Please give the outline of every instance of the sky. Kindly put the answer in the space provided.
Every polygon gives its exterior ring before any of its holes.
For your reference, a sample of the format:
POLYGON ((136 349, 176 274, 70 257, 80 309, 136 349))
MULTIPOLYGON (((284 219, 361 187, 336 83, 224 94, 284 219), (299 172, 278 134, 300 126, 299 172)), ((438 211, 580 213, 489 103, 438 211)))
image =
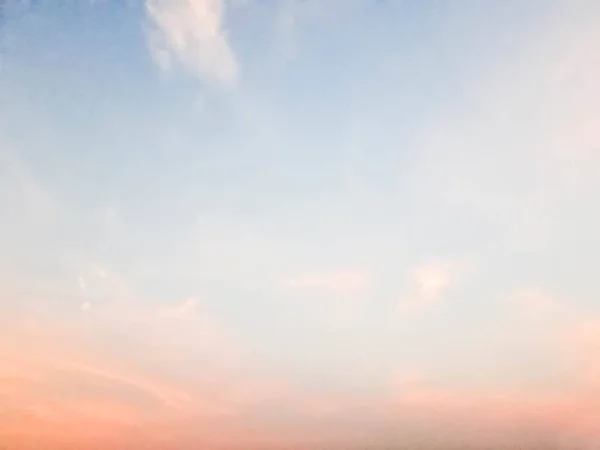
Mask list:
POLYGON ((449 449, 454 445, 584 450, 600 448, 600 287, 596 273, 600 265, 600 2, 593 0, 468 1, 405 0, 1 0, 0 5, 0 448, 10 450, 165 449, 404 448, 449 449))

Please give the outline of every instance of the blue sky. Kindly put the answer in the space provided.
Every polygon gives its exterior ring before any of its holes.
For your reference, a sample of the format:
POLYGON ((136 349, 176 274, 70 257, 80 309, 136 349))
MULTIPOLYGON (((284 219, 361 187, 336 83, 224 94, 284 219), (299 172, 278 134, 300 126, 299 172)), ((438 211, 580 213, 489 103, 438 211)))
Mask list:
MULTIPOLYGON (((598 341, 600 306, 595 267, 599 267, 598 215, 600 122, 599 5, 593 1, 474 2, 339 0, 166 0, 54 2, 6 0, 0 26, 0 298, 8 370, 29 370, 51 374, 29 397, 7 388, 0 400, 13 415, 40 422, 39 404, 68 424, 84 404, 91 436, 101 411, 127 408, 138 424, 165 423, 173 442, 195 442, 211 436, 187 436, 186 420, 171 403, 140 412, 140 403, 122 393, 131 387, 160 402, 156 381, 185 392, 191 417, 218 422, 224 429, 258 417, 262 438, 298 439, 315 432, 314 414, 334 428, 332 441, 344 440, 340 425, 365 420, 365 436, 420 407, 431 422, 429 407, 453 415, 458 407, 472 422, 478 411, 504 411, 506 423, 542 423, 571 436, 593 438, 563 417, 597 418, 598 406, 585 400, 597 387, 598 367, 588 361, 598 341), (557 417, 523 417, 523 405, 496 403, 528 395, 539 410, 561 410, 557 417), (274 408, 301 418, 293 432, 265 414, 274 408), (117 389, 97 406, 97 378, 117 389), (65 384, 70 377, 79 377, 82 391, 74 395, 65 384), (215 388, 201 376, 206 371, 223 381, 215 388), (72 405, 55 399, 67 391, 75 397, 72 405), (247 393, 232 399, 223 393, 237 389, 247 393), (237 411, 223 419, 221 408, 237 411)), ((118 439, 134 438, 135 425, 113 424, 118 439)), ((16 422, 0 432, 22 443, 16 422)))

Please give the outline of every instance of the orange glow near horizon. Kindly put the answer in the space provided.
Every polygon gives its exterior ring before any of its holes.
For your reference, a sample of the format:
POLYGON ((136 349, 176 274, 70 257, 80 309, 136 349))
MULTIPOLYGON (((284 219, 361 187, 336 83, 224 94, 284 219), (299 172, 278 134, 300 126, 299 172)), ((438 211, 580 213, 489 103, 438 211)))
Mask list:
POLYGON ((227 449, 260 448, 291 448, 298 445, 335 448, 370 442, 404 442, 414 440, 426 446, 430 435, 451 442, 498 444, 512 440, 532 439, 591 441, 600 438, 600 404, 588 401, 594 387, 586 385, 561 395, 528 395, 523 392, 510 393, 456 390, 437 388, 418 377, 411 377, 391 386, 387 392, 370 396, 316 394, 307 389, 272 380, 255 380, 250 383, 243 372, 236 375, 224 372, 209 383, 198 380, 177 381, 146 368, 145 372, 122 359, 108 359, 107 354, 82 345, 73 332, 44 332, 39 329, 3 332, 4 345, 0 350, 0 397, 3 407, 0 429, 0 440, 7 449, 89 449, 107 446, 117 449, 143 448, 158 449, 195 448, 199 446, 227 449))
POLYGON ((600 0, 505 1, 373 0, 0 0, 0 450, 600 450, 600 0))

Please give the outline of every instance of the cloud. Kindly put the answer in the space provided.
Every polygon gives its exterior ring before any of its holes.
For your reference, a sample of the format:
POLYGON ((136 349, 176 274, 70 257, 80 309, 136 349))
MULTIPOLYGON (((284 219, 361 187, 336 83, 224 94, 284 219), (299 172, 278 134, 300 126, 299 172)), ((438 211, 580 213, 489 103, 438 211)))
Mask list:
MULTIPOLYGON (((108 351, 100 350, 82 335, 82 330, 69 329, 65 323, 58 334, 46 328, 36 332, 2 329, 2 342, 11 342, 0 346, 0 402, 3 412, 3 419, 0 425, 0 441, 4 444, 19 442, 18 448, 47 448, 52 450, 60 448, 86 448, 96 441, 118 449, 132 448, 130 442, 145 448, 172 448, 164 445, 164 438, 172 442, 175 449, 189 444, 187 437, 198 443, 218 441, 225 429, 241 428, 235 417, 238 409, 265 401, 260 386, 250 380, 248 374, 241 378, 211 365, 209 360, 194 370, 194 376, 173 375, 182 368, 181 362, 164 366, 170 360, 158 349, 147 343, 139 348, 135 357, 116 350, 108 351), (152 365, 149 361, 159 361, 161 365, 152 365), (195 431, 200 423, 201 431, 195 431), (165 375, 165 368, 171 375, 165 375)), ((199 356, 189 353, 184 363, 190 368, 190 360, 199 356)), ((239 437, 242 442, 245 437, 243 432, 239 437)))
POLYGON ((149 44, 152 55, 156 63, 163 69, 170 69, 175 61, 199 78, 208 81, 215 81, 228 85, 233 84, 238 76, 238 63, 228 40, 224 26, 225 4, 224 0, 146 0, 146 8, 149 19, 152 25, 149 34, 149 44))
POLYGON ((80 307, 85 310, 89 309, 93 306, 100 311, 107 312, 130 307, 140 297, 131 282, 119 274, 98 265, 85 265, 84 270, 77 276, 77 280, 80 290, 79 295, 81 299, 80 307))
POLYGON ((86 291, 86 285, 85 281, 83 277, 79 276, 78 279, 78 283, 82 291, 86 291))
POLYGON ((454 261, 439 260, 433 261, 414 267, 409 274, 408 286, 401 295, 399 301, 398 305, 403 312, 412 312, 430 308, 441 302, 449 291, 457 282, 464 272, 464 264, 454 261))
POLYGON ((129 374, 125 374, 79 363, 63 362, 58 361, 51 363, 58 366, 78 373, 87 376, 102 378, 106 380, 128 386, 134 389, 157 399, 165 405, 171 408, 180 409, 190 402, 191 398, 189 394, 178 389, 153 381, 147 380, 141 377, 129 374))
MULTIPOLYGON (((238 373, 215 372, 206 363, 196 369, 193 378, 158 375, 165 369, 138 363, 120 361, 116 352, 101 352, 87 344, 74 345, 82 339, 72 339, 79 334, 65 333, 60 337, 48 331, 37 333, 2 330, 3 341, 11 344, 0 345, 0 403, 4 417, 0 426, 0 441, 11 448, 75 449, 101 445, 119 449, 138 447, 164 449, 204 446, 232 449, 253 446, 276 448, 289 443, 285 424, 269 418, 274 410, 301 417, 329 415, 334 408, 329 400, 312 395, 303 395, 301 389, 264 376, 258 380, 248 371, 238 373)), ((155 351, 151 356, 147 347, 139 350, 146 361, 159 359, 164 364, 168 361, 155 351)))
MULTIPOLYGON (((179 409, 191 400, 189 394, 167 385, 124 370, 119 370, 116 363, 110 360, 98 361, 99 356, 89 351, 94 349, 87 348, 87 352, 75 351, 74 346, 62 342, 52 333, 17 333, 13 332, 9 334, 13 345, 10 349, 0 347, 0 351, 4 362, 0 370, 0 381, 5 381, 7 376, 29 383, 31 389, 38 386, 60 390, 64 388, 63 383, 70 378, 69 373, 78 379, 81 386, 92 385, 94 380, 102 380, 129 388, 156 400, 168 407, 179 409), (57 379, 56 374, 62 374, 62 379, 57 379), (20 341, 26 337, 28 342, 20 341)), ((43 390, 38 393, 43 395, 43 390)))
MULTIPOLYGON (((84 448, 96 439, 103 441, 114 438, 127 430, 141 425, 148 416, 149 407, 143 410, 138 405, 112 396, 105 391, 102 399, 98 399, 98 383, 94 380, 99 376, 88 371, 75 370, 61 359, 61 349, 48 342, 38 342, 23 349, 17 339, 13 339, 13 348, 9 351, 0 347, 0 353, 4 362, 0 372, 0 402, 3 412, 3 419, 0 425, 0 441, 9 448, 36 448, 36 444, 50 449, 65 448, 84 448), (8 391, 7 386, 14 388, 8 391)), ((109 380, 114 388, 115 378, 109 380)))

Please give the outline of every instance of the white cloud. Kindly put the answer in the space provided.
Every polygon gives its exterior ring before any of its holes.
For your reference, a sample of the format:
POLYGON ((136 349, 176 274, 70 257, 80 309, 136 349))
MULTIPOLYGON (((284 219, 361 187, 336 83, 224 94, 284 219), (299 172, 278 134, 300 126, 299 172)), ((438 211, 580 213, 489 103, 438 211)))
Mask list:
POLYGON ((155 61, 162 69, 168 69, 172 67, 173 62, 177 62, 200 78, 230 84, 235 81, 238 73, 238 64, 225 32, 223 24, 225 8, 224 0, 146 0, 146 7, 149 19, 152 23, 152 28, 149 34, 149 46, 155 61))
POLYGON ((128 308, 134 301, 139 298, 139 294, 133 284, 122 276, 106 268, 95 265, 89 265, 81 267, 80 273, 77 277, 77 281, 79 289, 80 309, 85 312, 91 310, 93 306, 97 314, 103 315, 108 314, 109 316, 117 311, 128 308))

